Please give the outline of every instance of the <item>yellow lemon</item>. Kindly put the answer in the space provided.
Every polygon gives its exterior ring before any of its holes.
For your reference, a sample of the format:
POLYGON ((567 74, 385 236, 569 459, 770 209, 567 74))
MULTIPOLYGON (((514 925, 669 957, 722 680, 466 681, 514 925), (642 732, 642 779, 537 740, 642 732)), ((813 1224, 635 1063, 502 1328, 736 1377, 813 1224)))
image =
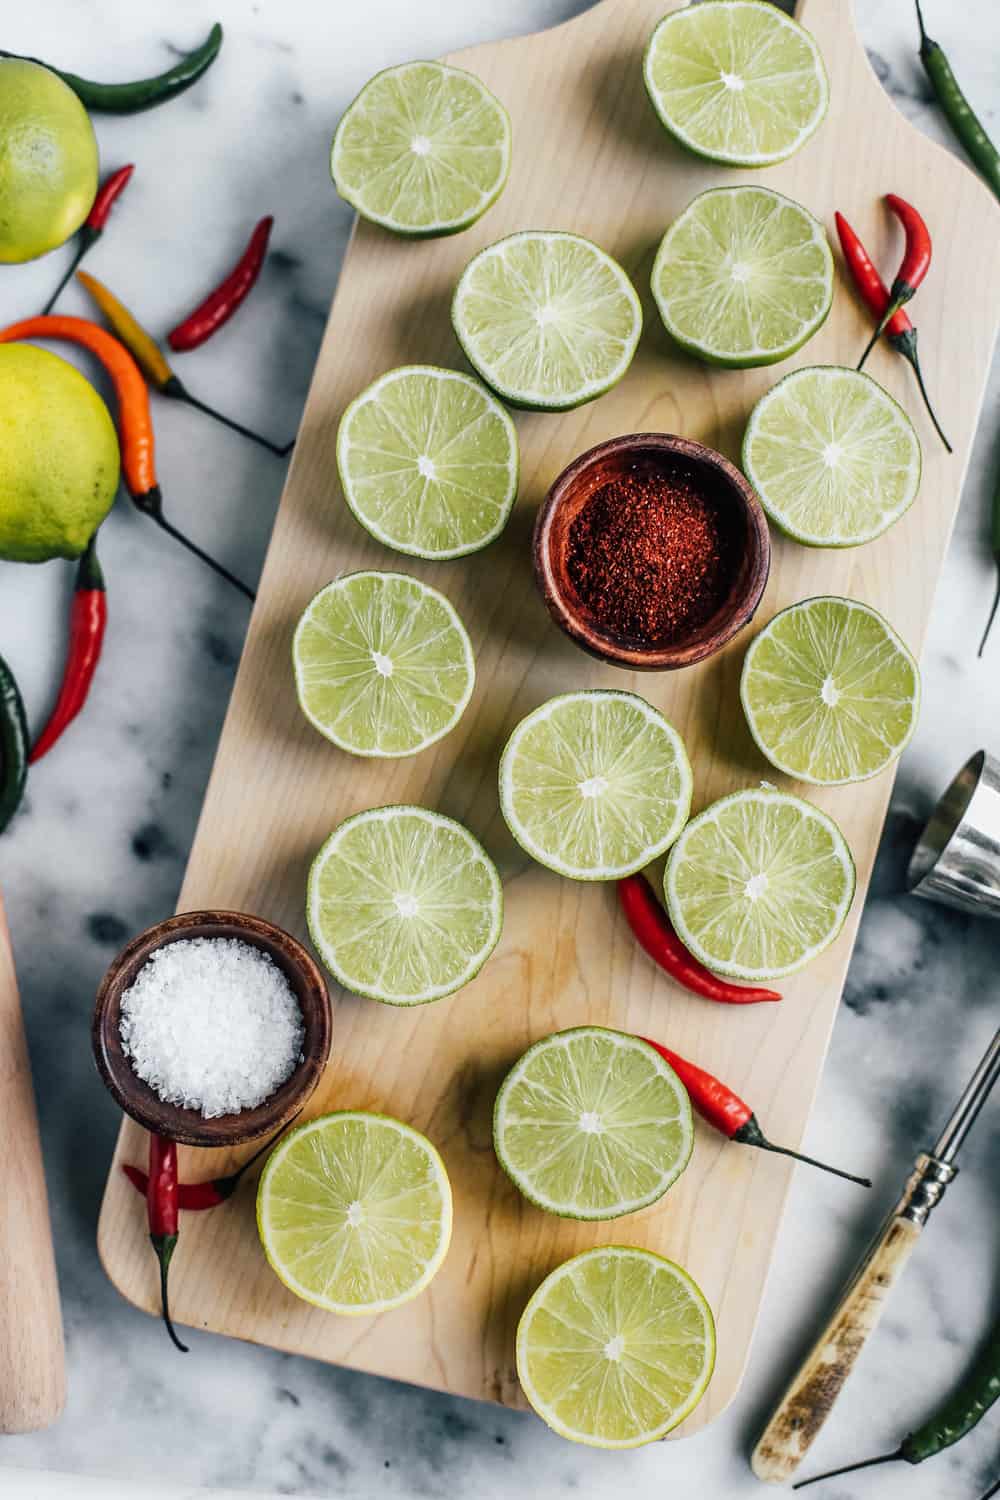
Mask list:
POLYGON ((90 119, 76 94, 56 74, 38 64, 22 59, 0 60, 0 262, 19 263, 44 255, 64 243, 82 224, 91 207, 98 184, 98 149, 90 119))

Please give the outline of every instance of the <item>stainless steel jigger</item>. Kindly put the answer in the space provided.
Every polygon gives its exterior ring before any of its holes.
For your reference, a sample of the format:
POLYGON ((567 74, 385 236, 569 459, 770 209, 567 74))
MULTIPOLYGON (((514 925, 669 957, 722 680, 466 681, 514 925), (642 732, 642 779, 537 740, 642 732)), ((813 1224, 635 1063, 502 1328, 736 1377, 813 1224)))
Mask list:
POLYGON ((1000 762, 981 750, 964 765, 940 799, 919 840, 908 867, 907 884, 912 894, 949 905, 962 911, 1000 918, 1000 762))

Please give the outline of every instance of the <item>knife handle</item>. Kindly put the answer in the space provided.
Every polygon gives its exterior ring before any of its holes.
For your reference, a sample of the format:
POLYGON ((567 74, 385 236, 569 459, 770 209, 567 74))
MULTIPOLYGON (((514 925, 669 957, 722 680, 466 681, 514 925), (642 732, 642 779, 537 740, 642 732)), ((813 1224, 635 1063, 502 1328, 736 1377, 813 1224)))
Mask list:
POLYGON ((62 1323, 35 1103, 8 928, 0 899, 0 1433, 22 1433, 48 1426, 60 1416, 65 1400, 65 1366, 62 1323))

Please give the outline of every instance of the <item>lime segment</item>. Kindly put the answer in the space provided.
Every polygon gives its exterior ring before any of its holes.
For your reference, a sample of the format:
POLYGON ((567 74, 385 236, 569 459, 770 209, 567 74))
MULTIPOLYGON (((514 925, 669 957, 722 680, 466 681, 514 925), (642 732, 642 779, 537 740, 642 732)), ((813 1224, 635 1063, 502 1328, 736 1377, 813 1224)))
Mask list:
POLYGON ((715 1360, 715 1329, 711 1309, 697 1285, 683 1268, 645 1249, 607 1245, 586 1251, 555 1269, 533 1294, 521 1318, 516 1337, 516 1365, 523 1391, 535 1410, 558 1434, 573 1441, 609 1449, 631 1448, 659 1439, 676 1426, 697 1406, 710 1380, 715 1360))
POLYGON ((711 363, 742 368, 771 364, 785 359, 805 344, 826 319, 832 302, 834 269, 832 255, 822 225, 802 206, 770 189, 753 186, 713 188, 697 196, 667 231, 658 250, 652 273, 652 291, 667 331, 688 352, 711 363))
POLYGON ((606 392, 622 378, 631 363, 641 331, 642 317, 638 296, 621 266, 595 244, 574 234, 526 230, 489 246, 472 259, 457 284, 451 316, 457 337, 474 368, 501 397, 519 406, 558 411, 577 406, 606 392))
POLYGON ((346 410, 338 432, 337 459, 346 500, 360 523, 380 541, 406 554, 435 559, 456 558, 483 548, 502 532, 516 497, 518 478, 518 447, 515 426, 503 406, 476 380, 463 374, 427 366, 407 366, 388 372, 370 386, 346 410))
POLYGON ((665 875, 665 894, 672 923, 684 943, 705 965, 721 974, 747 980, 762 980, 787 975, 813 959, 835 939, 845 921, 855 890, 855 867, 846 841, 831 817, 801 799, 767 787, 733 794, 716 802, 689 823, 671 852, 665 875))
POLYGON ((900 755, 916 727, 920 696, 919 670, 913 656, 886 621, 874 609, 853 600, 821 596, 798 603, 778 614, 755 639, 745 657, 741 681, 741 700, 752 735, 764 755, 777 768, 801 780, 828 785, 860 781, 878 774, 900 755))
POLYGON ((258 1188, 257 1217, 260 1240, 273 1270, 292 1293, 324 1310, 347 1315, 370 1315, 390 1310, 416 1297, 432 1280, 447 1253, 452 1225, 452 1195, 445 1167, 437 1151, 422 1134, 393 1118, 362 1112, 340 1112, 318 1117, 288 1134, 269 1156, 258 1188))
POLYGON ((349 753, 376 758, 412 755, 439 740, 457 724, 474 689, 475 667, 469 638, 453 606, 439 592, 411 577, 394 573, 367 572, 350 574, 332 582, 313 599, 299 622, 293 641, 293 661, 300 704, 307 718, 326 737, 349 753))
POLYGON ((310 870, 307 910, 310 932, 321 957, 338 981, 352 992, 398 1006, 425 1003, 454 992, 475 976, 497 944, 502 926, 502 888, 496 868, 474 836, 458 822, 420 807, 392 806, 359 813, 341 824, 322 847, 310 870))
POLYGON ((642 869, 674 842, 688 817, 693 777, 681 736, 656 709, 635 694, 610 690, 577 691, 552 698, 520 722, 504 750, 500 765, 501 810, 515 838, 530 855, 559 873, 576 879, 613 880, 642 869))
POLYGON ((502 105, 478 78, 462 69, 432 61, 417 61, 390 68, 372 78, 346 111, 333 138, 330 168, 337 192, 363 216, 402 235, 425 236, 453 233, 473 223, 498 197, 506 181, 510 162, 511 140, 509 119, 502 105))
POLYGON ((610 1219, 641 1209, 661 1198, 687 1165, 694 1141, 690 1101, 673 1071, 649 1044, 632 1035, 596 1027, 580 1027, 543 1038, 525 1053, 504 1080, 497 1097, 494 1114, 494 1144, 501 1165, 521 1192, 539 1207, 556 1214, 587 1220, 610 1219))
POLYGON ((871 377, 852 369, 824 366, 801 369, 781 380, 764 395, 752 411, 743 442, 743 467, 770 518, 792 537, 806 545, 840 547, 859 545, 881 534, 906 512, 919 490, 922 454, 914 428, 902 408, 871 377))

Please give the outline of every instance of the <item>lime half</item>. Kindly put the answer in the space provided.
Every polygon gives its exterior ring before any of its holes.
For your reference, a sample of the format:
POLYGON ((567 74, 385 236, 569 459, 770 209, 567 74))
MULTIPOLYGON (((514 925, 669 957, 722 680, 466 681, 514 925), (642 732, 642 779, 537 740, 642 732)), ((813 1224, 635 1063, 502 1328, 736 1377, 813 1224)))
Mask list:
POLYGON ((456 335, 474 368, 500 396, 518 406, 561 411, 594 399, 612 388, 629 369, 643 324, 638 295, 623 269, 597 245, 575 234, 525 230, 489 246, 473 258, 459 280, 453 302, 452 319, 456 335))
POLYGON ((389 372, 373 383, 347 408, 338 431, 337 460, 346 500, 359 521, 378 540, 399 551, 424 558, 445 559, 466 555, 490 544, 504 529, 517 493, 519 448, 512 418, 480 382, 465 374, 427 366, 407 366, 389 372))
POLYGON ((640 870, 671 846, 688 818, 692 791, 692 772, 681 736, 655 708, 633 693, 611 690, 585 690, 553 697, 521 721, 507 743, 500 762, 500 799, 502 812, 515 838, 531 856, 559 873, 576 879, 612 880, 640 870))
POLYGON ((783 360, 801 348, 825 321, 832 303, 834 275, 833 257, 822 225, 804 207, 770 189, 754 186, 713 188, 697 196, 665 233, 655 260, 652 275, 652 291, 667 331, 688 352, 711 363, 741 368, 765 365, 783 360))
POLYGON ((855 867, 847 842, 831 817, 804 801, 770 787, 735 793, 716 802, 689 823, 671 852, 665 875, 665 893, 670 917, 681 940, 708 968, 747 981, 785 976, 812 960, 835 939, 845 920, 855 892, 855 867))
POLYGON ((632 1448, 662 1437, 691 1413, 708 1387, 715 1361, 715 1328, 710 1306, 691 1276, 679 1266, 645 1249, 612 1245, 588 1250, 559 1266, 538 1287, 521 1316, 516 1339, 516 1367, 523 1391, 538 1415, 564 1439, 610 1449, 632 1448))
POLYGON ((539 1207, 551 1213, 586 1220, 610 1219, 641 1209, 659 1200, 686 1167, 693 1147, 693 1124, 689 1097, 671 1068, 645 1040, 620 1032, 596 1027, 581 1027, 556 1033, 534 1044, 507 1075, 497 1096, 494 1114, 494 1145, 501 1165, 521 1192, 539 1207))
POLYGON ((360 572, 333 581, 314 598, 300 620, 293 641, 293 660, 299 701, 305 715, 324 736, 343 749, 361 756, 396 757, 414 754, 439 740, 457 724, 472 694, 475 677, 474 657, 466 630, 453 607, 443 595, 414 578, 396 573, 360 572))
POLYGON ((348 1111, 323 1115, 288 1133, 270 1155, 260 1179, 257 1201, 258 1232, 269 1264, 286 1287, 297 1296, 333 1313, 361 1316, 385 1312, 414 1298, 429 1284, 446 1256, 452 1228, 452 1194, 444 1164, 432 1144, 413 1128, 385 1115, 348 1111))
POLYGON ((336 191, 364 217, 405 236, 432 236, 456 232, 470 226, 497 199, 507 180, 511 150, 510 122, 502 105, 478 78, 464 70, 434 61, 416 61, 383 70, 368 82, 340 120, 331 149, 331 171, 336 191))
POLYGON ((911 421, 891 396, 868 375, 845 367, 825 366, 801 369, 781 379, 754 407, 743 439, 742 465, 770 518, 788 534, 805 545, 839 547, 859 545, 881 534, 904 514, 917 495, 921 474, 921 448, 911 421))
POLYGON ((817 129, 827 110, 829 90, 822 57, 811 35, 774 6, 754 0, 703 0, 670 13, 654 30, 644 58, 644 79, 652 102, 664 126, 684 145, 702 157, 734 165, 759 168, 792 155, 817 129))
POLYGON ((503 911, 502 886, 495 866, 473 835, 458 822, 418 806, 391 806, 359 813, 341 824, 323 846, 312 865, 308 884, 307 913, 311 936, 325 964, 345 989, 397 1006, 430 1002, 459 989, 478 973, 500 938, 503 911))
POLYGON ((777 614, 753 641, 745 657, 741 681, 741 699, 751 733, 762 752, 775 767, 800 780, 827 785, 861 781, 879 773, 901 754, 916 727, 920 698, 920 678, 916 660, 886 620, 867 605, 840 597, 820 597, 804 600, 777 614))

